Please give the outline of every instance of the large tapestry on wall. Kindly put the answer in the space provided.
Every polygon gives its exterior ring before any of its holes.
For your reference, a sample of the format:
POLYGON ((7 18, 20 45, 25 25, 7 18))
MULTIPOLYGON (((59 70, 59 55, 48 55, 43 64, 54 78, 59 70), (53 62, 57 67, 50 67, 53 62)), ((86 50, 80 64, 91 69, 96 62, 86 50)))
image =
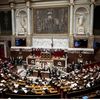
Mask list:
POLYGON ((37 33, 68 33, 68 7, 58 7, 60 8, 56 7, 58 8, 43 8, 39 9, 41 8, 37 9, 34 9, 34 14, 33 12, 34 16, 34 32, 37 33))

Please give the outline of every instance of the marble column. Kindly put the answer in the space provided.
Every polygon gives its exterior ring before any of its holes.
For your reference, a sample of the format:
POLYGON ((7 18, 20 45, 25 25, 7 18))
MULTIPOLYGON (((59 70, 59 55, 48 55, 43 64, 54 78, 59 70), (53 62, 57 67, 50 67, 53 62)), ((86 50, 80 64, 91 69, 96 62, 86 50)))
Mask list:
POLYGON ((26 1, 27 13, 27 34, 30 35, 31 33, 31 25, 30 12, 30 0, 28 0, 26 1))
POLYGON ((69 48, 73 48, 73 44, 74 40, 73 35, 70 34, 69 37, 69 48))
POLYGON ((68 60, 68 56, 66 52, 64 53, 66 53, 65 64, 65 68, 67 68, 68 61, 66 60, 68 60))
POLYGON ((71 5, 70 6, 70 34, 73 34, 73 0, 70 0, 71 5))
POLYGON ((94 17, 93 19, 94 15, 94 3, 92 3, 90 7, 91 11, 90 9, 90 35, 93 35, 93 23, 94 17))
POLYGON ((17 34, 14 33, 16 33, 15 20, 15 7, 14 9, 15 5, 14 2, 11 2, 10 4, 11 10, 12 22, 12 34, 13 36, 17 34))

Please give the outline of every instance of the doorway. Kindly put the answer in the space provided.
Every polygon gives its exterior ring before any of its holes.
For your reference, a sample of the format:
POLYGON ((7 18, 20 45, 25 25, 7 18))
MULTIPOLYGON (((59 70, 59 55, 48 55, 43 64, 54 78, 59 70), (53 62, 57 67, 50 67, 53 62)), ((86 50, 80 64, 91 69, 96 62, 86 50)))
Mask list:
POLYGON ((98 4, 96 7, 95 5, 94 12, 94 27, 93 25, 94 33, 93 31, 94 35, 100 35, 100 12, 99 14, 100 10, 100 6, 98 4))
POLYGON ((4 42, 0 42, 0 58, 2 58, 2 59, 6 57, 6 46, 4 42))

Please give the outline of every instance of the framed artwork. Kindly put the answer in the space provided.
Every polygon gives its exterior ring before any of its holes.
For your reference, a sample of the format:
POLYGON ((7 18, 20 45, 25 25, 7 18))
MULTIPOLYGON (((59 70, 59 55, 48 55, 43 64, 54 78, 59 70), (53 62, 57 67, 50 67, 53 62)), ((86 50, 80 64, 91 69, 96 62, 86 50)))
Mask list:
POLYGON ((34 19, 33 23, 34 21, 33 25, 34 23, 34 33, 40 33, 38 34, 43 33, 43 34, 46 33, 68 33, 68 13, 69 15, 68 11, 68 7, 57 7, 55 8, 40 8, 42 9, 38 8, 40 9, 37 8, 33 10, 34 12, 33 11, 34 16, 33 21, 34 19))
POLYGON ((65 60, 54 60, 53 62, 54 66, 63 67, 65 67, 65 60))

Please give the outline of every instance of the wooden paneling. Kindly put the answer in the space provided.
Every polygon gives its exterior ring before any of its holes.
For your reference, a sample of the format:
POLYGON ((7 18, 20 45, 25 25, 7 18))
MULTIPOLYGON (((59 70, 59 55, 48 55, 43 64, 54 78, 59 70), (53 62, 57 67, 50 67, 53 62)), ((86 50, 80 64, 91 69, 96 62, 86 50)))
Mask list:
MULTIPOLYGON (((77 53, 68 53, 68 62, 72 62, 73 61, 77 62, 78 58, 79 58, 79 54, 77 53)), ((87 61, 92 60, 90 61, 94 61, 94 54, 82 54, 83 62, 87 60, 87 61)))
MULTIPOLYGON (((26 59, 27 55, 28 57, 31 52, 27 51, 22 51, 20 54, 19 51, 11 51, 11 56, 16 58, 17 57, 21 55, 22 55, 24 59, 26 59)), ((77 60, 79 57, 79 53, 68 53, 68 63, 73 61, 77 62, 77 60)), ((94 54, 82 54, 83 60, 84 61, 85 61, 88 60, 86 61, 92 60, 90 61, 95 61, 94 56, 94 54)))

